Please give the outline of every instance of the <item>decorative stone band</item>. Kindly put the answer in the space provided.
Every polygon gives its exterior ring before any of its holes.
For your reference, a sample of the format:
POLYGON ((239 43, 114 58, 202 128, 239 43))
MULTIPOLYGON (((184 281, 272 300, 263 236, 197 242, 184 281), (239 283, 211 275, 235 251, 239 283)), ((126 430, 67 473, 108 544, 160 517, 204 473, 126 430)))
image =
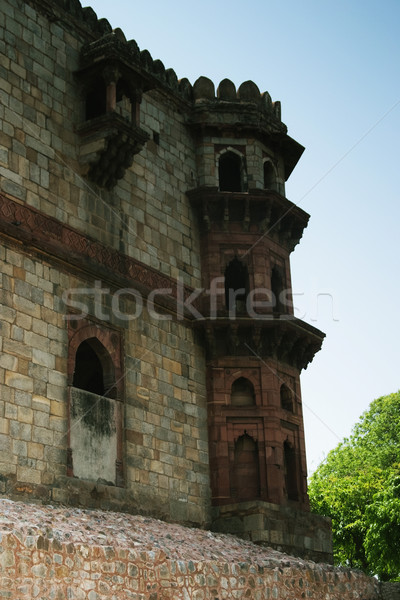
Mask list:
MULTIPOLYGON (((67 264, 80 271, 88 272, 93 276, 97 276, 112 285, 120 287, 132 287, 136 289, 145 297, 154 289, 171 289, 171 294, 160 295, 159 301, 166 310, 176 310, 177 298, 177 281, 114 249, 99 242, 53 218, 48 216, 34 208, 18 202, 0 193, 0 233, 18 242, 23 243, 25 247, 67 264)), ((193 293, 193 288, 184 285, 182 294, 185 299, 193 293)))

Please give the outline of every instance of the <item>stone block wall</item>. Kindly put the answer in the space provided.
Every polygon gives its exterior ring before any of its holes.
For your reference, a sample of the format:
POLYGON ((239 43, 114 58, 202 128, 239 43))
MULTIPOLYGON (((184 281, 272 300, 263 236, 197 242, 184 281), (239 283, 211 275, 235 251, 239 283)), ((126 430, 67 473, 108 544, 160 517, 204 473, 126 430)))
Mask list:
POLYGON ((125 178, 111 191, 100 189, 81 176, 82 168, 79 162, 79 137, 76 130, 85 118, 85 96, 75 74, 79 67, 79 54, 84 43, 95 39, 97 35, 71 14, 53 5, 59 19, 50 20, 44 9, 45 2, 20 3, 15 0, 4 0, 0 14, 2 63, 0 77, 3 94, 0 115, 2 126, 0 138, 0 157, 1 191, 86 234, 172 276, 190 280, 191 285, 198 285, 200 276, 197 240, 191 227, 189 208, 185 193, 193 184, 195 176, 195 153, 192 139, 184 125, 184 117, 172 103, 155 92, 148 92, 141 104, 140 126, 152 137, 157 134, 157 144, 152 140, 135 159, 132 167, 125 178))
MULTIPOLYGON (((240 102, 254 99, 252 113, 257 125, 261 96, 252 82, 243 83, 225 135, 204 131, 204 144, 192 119, 195 105, 201 112, 208 102, 197 85, 177 81, 176 75, 126 40, 120 30, 114 31, 89 8, 83 9, 78 0, 3 0, 0 15, 0 122, 0 492, 12 497, 140 513, 198 526, 211 524, 210 484, 206 394, 206 347, 212 345, 209 331, 193 328, 193 312, 182 306, 202 284, 200 233, 187 193, 201 185, 218 186, 216 155, 231 145, 248 147, 240 162, 247 189, 256 188, 261 195, 253 194, 253 207, 269 199, 279 215, 287 201, 264 192, 263 161, 273 158, 256 137, 270 136, 269 120, 282 137, 287 135, 277 106, 263 109, 263 136, 253 124, 247 134, 231 130, 241 110, 240 102), (130 98, 124 98, 123 114, 134 120, 121 128, 141 140, 132 160, 110 186, 90 175, 92 155, 107 148, 107 135, 100 133, 93 143, 81 133, 99 116, 107 126, 123 121, 121 113, 88 111, 88 102, 93 101, 93 89, 85 88, 85 68, 96 70, 96 60, 88 67, 83 46, 101 40, 111 67, 114 60, 131 75, 130 98), (82 405, 103 403, 114 415, 111 422, 112 435, 104 436, 89 458, 87 448, 94 439, 89 428, 78 427, 74 414, 77 388, 88 394, 82 405), (84 343, 85 364, 97 343, 95 376, 104 381, 103 391, 76 384, 78 353, 84 343), (244 174, 245 156, 248 160, 248 173, 244 174)), ((53 559, 36 554, 47 549, 47 542, 31 540, 18 548, 34 566, 29 572, 15 571, 17 558, 5 553, 3 567, 10 568, 10 576, 46 577, 45 585, 55 577, 64 594, 78 594, 78 584, 69 591, 67 569, 51 570, 47 566, 53 559)), ((161 577, 154 597, 174 598, 173 586, 181 585, 183 597, 196 597, 189 567, 175 584, 176 564, 172 559, 166 576, 161 577)), ((300 156, 303 148, 288 137, 289 150, 276 157, 276 187, 283 192, 283 183, 300 156)), ((249 584, 250 578, 224 565, 215 583, 218 599, 249 584), (235 583, 222 584, 222 573, 231 575, 235 583)), ((306 222, 305 215, 298 215, 272 246, 279 264, 287 259, 278 248, 287 233, 292 251, 306 222)), ((82 573, 81 563, 54 553, 54 564, 82 573)), ((266 260, 260 254, 254 284, 268 285, 266 260)), ((305 501, 305 456, 301 449, 301 491, 305 501)), ((212 572, 198 565, 196 585, 212 572)), ((91 584, 85 591, 90 600, 103 591, 91 584)), ((221 238, 233 258, 232 238, 221 238)), ((21 594, 40 594, 27 583, 21 594)), ((104 80, 101 85, 113 87, 117 99, 117 82, 104 80)), ((7 552, 14 552, 12 539, 6 534, 7 552)), ((142 558, 154 571, 153 555, 142 558)), ((217 115, 218 130, 227 116, 217 115)), ((133 577, 130 593, 139 594, 133 577)), ((254 236, 259 239, 258 223, 254 222, 254 236)), ((290 283, 288 255, 286 285, 290 283)), ((211 276, 222 275, 221 265, 211 276)), ((280 494, 271 500, 282 504, 280 494)), ((304 445, 301 429, 298 446, 304 445)), ((204 589, 204 598, 215 592, 204 589)), ((113 582, 130 587, 129 581, 113 582)))
POLYGON ((186 192, 196 178, 193 139, 184 125, 185 115, 161 90, 145 93, 140 108, 140 126, 149 134, 149 142, 113 190, 101 189, 82 175, 77 128, 85 118, 85 95, 76 75, 82 45, 102 35, 93 24, 98 20, 83 19, 76 7, 62 8, 62 2, 50 4, 57 18, 50 18, 46 0, 27 2, 4 0, 0 13, 1 85, 3 93, 0 108, 0 212, 3 237, 0 252, 0 492, 44 500, 139 511, 202 525, 210 520, 204 353, 184 319, 170 320, 178 304, 163 306, 163 292, 156 298, 152 313, 146 306, 148 290, 176 288, 178 278, 183 285, 198 286, 200 282, 199 248, 186 192), (114 438, 112 455, 120 464, 120 476, 110 477, 115 486, 105 485, 106 479, 76 477, 89 469, 72 468, 80 453, 70 456, 69 409, 68 399, 74 365, 70 366, 68 315, 77 315, 77 301, 85 307, 84 318, 111 338, 117 334, 121 348, 120 391, 123 430, 114 438), (103 290, 99 302, 90 290, 98 286, 103 290), (139 295, 145 306, 135 319, 139 295), (115 310, 111 304, 116 291, 119 295, 115 310))
POLYGON ((293 558, 273 550, 262 548, 234 537, 171 525, 147 518, 96 511, 36 507, 2 500, 1 505, 0 534, 0 588, 3 596, 13 600, 24 598, 87 600, 102 600, 121 597, 132 600, 227 600, 232 598, 245 600, 298 600, 302 598, 313 600, 380 600, 379 582, 361 573, 293 558))
MULTIPOLYGON (((44 261, 4 245, 0 248, 1 266, 0 410, 1 418, 0 491, 12 495, 23 494, 27 497, 40 497, 44 500, 136 510, 197 524, 209 522, 209 486, 205 388, 203 381, 203 356, 200 348, 193 342, 193 332, 182 324, 170 321, 152 321, 145 310, 140 320, 118 322, 110 311, 110 323, 104 324, 123 338, 124 366, 124 464, 125 485, 121 488, 106 487, 104 480, 96 487, 97 478, 86 481, 67 477, 68 421, 68 393, 67 366, 68 356, 67 309, 62 297, 63 290, 85 288, 88 282, 44 261)), ((105 294, 103 309, 105 313, 110 299, 105 294)), ((73 298, 85 300, 84 293, 73 298)))
POLYGON ((268 546, 277 550, 319 562, 333 563, 332 533, 330 519, 304 511, 298 510, 291 506, 280 506, 265 502, 242 502, 242 503, 213 507, 213 520, 212 527, 214 531, 233 533, 237 536, 255 543, 268 546))

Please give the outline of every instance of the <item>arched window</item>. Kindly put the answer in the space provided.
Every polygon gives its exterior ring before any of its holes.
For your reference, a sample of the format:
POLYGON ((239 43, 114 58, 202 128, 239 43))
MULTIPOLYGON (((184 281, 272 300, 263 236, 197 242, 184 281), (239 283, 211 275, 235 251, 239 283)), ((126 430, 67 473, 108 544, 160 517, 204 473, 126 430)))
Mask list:
POLYGON ((104 394, 104 385, 103 368, 99 358, 94 350, 86 340, 80 344, 76 353, 75 368, 73 380, 73 386, 82 390, 85 390, 95 394, 102 395, 104 394))
POLYGON ((243 191, 243 184, 242 161, 241 157, 236 153, 228 151, 220 155, 218 166, 219 168, 219 191, 239 192, 243 191))
POLYGON ((79 346, 76 352, 75 361, 75 366, 72 385, 77 388, 99 395, 104 395, 111 398, 115 397, 116 393, 115 384, 115 372, 112 360, 108 352, 101 342, 96 338, 90 338, 83 341, 79 346))
POLYGON ((87 480, 96 481, 100 480, 104 483, 115 484, 121 480, 118 473, 117 464, 120 459, 118 453, 118 439, 120 435, 121 419, 120 403, 115 399, 116 393, 115 368, 110 354, 97 337, 90 337, 80 343, 75 354, 75 362, 71 388, 69 394, 69 422, 70 472, 76 477, 87 480))
POLYGON ((297 466, 296 453, 294 448, 290 442, 285 441, 284 446, 284 460, 285 482, 287 498, 291 500, 297 501, 299 499, 298 488, 298 481, 297 466))
POLYGON ((251 406, 255 405, 255 396, 253 384, 247 379, 242 376, 233 382, 231 390, 231 406, 251 406))
POLYGON ((266 160, 264 163, 263 171, 264 177, 264 189, 267 189, 276 190, 276 175, 274 167, 270 160, 266 160))
POLYGON ((246 299, 249 287, 248 278, 248 271, 246 266, 236 257, 227 265, 225 272, 225 300, 228 311, 234 314, 238 311, 241 312, 245 311, 246 307, 246 299))
POLYGON ((260 497, 260 483, 259 466, 257 442, 245 432, 245 433, 236 440, 234 451, 234 462, 233 466, 231 495, 239 501, 253 500, 260 497))
POLYGON ((281 407, 286 410, 292 412, 293 412, 293 399, 291 390, 284 384, 282 384, 280 390, 280 399, 281 407))
POLYGON ((272 269, 271 278, 271 289, 273 297, 274 307, 274 312, 280 312, 278 313, 286 312, 282 299, 282 293, 284 290, 284 281, 282 271, 279 267, 275 265, 272 269))

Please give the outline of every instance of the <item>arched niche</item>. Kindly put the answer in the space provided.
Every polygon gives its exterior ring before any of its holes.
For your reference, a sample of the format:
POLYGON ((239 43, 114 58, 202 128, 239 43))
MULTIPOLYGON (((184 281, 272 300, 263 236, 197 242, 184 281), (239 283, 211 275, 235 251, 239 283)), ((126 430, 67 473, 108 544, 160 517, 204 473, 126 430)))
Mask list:
POLYGON ((293 394, 292 392, 286 384, 282 384, 280 388, 280 401, 281 407, 285 410, 293 413, 294 412, 293 401, 293 394))
POLYGON ((263 185, 264 189, 277 190, 277 180, 275 168, 270 160, 265 160, 263 166, 263 180, 264 184, 263 185))
POLYGON ((239 501, 253 500, 259 498, 260 494, 260 478, 258 452, 257 442, 245 431, 235 442, 234 453, 234 460, 232 472, 231 491, 232 497, 239 501))
POLYGON ((244 377, 240 377, 233 382, 231 390, 231 406, 255 406, 255 396, 254 387, 250 380, 244 377))

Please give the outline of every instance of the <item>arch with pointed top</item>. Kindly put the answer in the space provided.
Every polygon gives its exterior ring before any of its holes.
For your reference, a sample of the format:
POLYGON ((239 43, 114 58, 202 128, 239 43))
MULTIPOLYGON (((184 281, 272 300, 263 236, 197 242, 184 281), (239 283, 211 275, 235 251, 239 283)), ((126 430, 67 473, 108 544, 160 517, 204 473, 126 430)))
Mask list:
POLYGON ((224 192, 243 192, 247 191, 247 177, 245 156, 235 148, 227 147, 218 154, 216 158, 217 159, 218 185, 219 191, 224 192))

